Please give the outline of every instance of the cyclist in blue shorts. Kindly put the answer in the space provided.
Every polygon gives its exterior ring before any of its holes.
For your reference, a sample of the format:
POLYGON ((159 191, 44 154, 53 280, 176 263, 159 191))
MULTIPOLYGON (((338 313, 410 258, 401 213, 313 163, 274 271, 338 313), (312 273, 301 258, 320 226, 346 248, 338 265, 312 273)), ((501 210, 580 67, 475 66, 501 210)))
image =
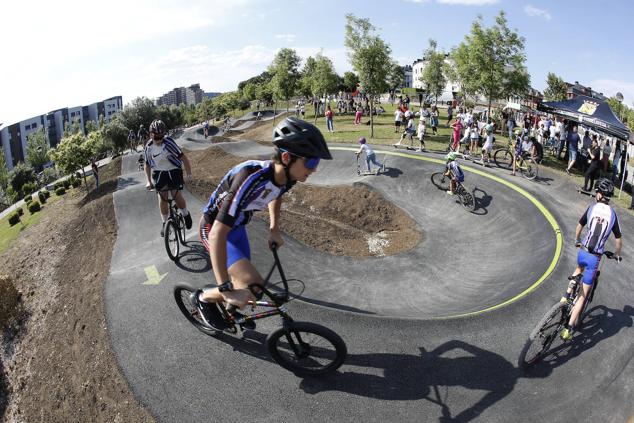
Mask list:
MULTIPOLYGON (((579 249, 577 260, 577 267, 573 273, 573 277, 582 274, 582 289, 571 313, 570 320, 561 333, 562 339, 567 340, 571 339, 584 303, 593 283, 605 245, 610 233, 613 233, 616 239, 615 244, 615 253, 617 262, 621 262, 622 237, 618 218, 613 208, 609 205, 609 201, 614 192, 614 186, 610 180, 601 178, 596 187, 596 203, 590 206, 582 216, 576 228, 576 245, 579 249), (584 226, 589 228, 582 241, 580 237, 584 226)), ((567 292, 567 297, 572 293, 567 292)))
MULTIPOLYGON (((209 287, 193 292, 191 300, 207 323, 220 331, 227 326, 214 303, 223 301, 240 309, 262 292, 252 284, 261 284, 264 280, 250 261, 250 247, 245 227, 249 222, 254 211, 268 209, 270 218, 269 246, 274 243, 281 247, 283 242, 279 226, 282 195, 291 189, 296 182, 304 182, 315 171, 321 159, 329 160, 333 158, 321 133, 314 125, 294 117, 289 117, 280 123, 273 132, 274 156, 268 161, 251 160, 241 163, 228 172, 214 191, 204 209, 199 228, 199 235, 210 255, 217 287, 209 287)), ((254 328, 252 323, 246 328, 254 328)))
POLYGON ((450 195, 454 195, 457 186, 456 181, 460 182, 464 182, 464 173, 456 160, 457 154, 454 152, 449 152, 446 157, 446 170, 445 175, 451 178, 450 184, 450 188, 446 193, 450 195))

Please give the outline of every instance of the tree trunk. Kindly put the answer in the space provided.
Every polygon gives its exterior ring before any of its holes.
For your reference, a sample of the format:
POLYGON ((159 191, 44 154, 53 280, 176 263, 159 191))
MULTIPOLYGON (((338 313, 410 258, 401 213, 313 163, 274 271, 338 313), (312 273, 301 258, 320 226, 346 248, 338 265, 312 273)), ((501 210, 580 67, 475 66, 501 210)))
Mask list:
POLYGON ((373 139, 374 137, 373 118, 373 96, 371 96, 370 99, 370 121, 371 131, 370 138, 373 139))
POLYGON ((87 183, 87 179, 84 167, 81 168, 83 176, 83 177, 85 184, 86 191, 87 195, 89 193, 89 189, 87 183))
POLYGON ((492 98, 490 97, 489 96, 488 107, 487 117, 490 117, 491 113, 491 110, 492 98))
POLYGON ((274 113, 272 121, 273 122, 273 126, 275 127, 276 111, 276 103, 277 102, 273 101, 274 113))

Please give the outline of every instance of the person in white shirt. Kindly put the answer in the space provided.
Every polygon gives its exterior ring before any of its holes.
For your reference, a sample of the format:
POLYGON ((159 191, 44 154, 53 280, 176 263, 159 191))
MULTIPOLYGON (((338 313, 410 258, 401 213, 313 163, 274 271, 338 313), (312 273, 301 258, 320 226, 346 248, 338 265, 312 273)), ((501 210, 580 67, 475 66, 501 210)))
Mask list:
POLYGON ((379 167, 380 170, 385 171, 385 164, 382 164, 377 161, 375 152, 373 150, 367 143, 365 138, 361 137, 358 141, 360 145, 359 150, 355 154, 359 157, 362 152, 365 152, 366 156, 367 171, 371 173, 371 163, 379 167))
POLYGON ((394 125, 395 129, 395 133, 399 132, 400 127, 403 119, 403 113, 400 108, 397 108, 394 113, 395 117, 394 125))

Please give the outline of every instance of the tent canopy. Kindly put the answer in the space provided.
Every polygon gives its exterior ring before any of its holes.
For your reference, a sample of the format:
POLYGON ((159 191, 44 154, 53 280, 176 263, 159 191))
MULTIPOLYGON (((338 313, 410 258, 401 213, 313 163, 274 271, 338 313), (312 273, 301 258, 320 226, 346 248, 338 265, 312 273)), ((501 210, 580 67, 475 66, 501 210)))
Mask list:
POLYGON ((621 139, 626 140, 630 139, 630 131, 615 115, 607 102, 595 98, 579 95, 573 99, 556 102, 545 102, 538 105, 538 110, 564 117, 621 139))

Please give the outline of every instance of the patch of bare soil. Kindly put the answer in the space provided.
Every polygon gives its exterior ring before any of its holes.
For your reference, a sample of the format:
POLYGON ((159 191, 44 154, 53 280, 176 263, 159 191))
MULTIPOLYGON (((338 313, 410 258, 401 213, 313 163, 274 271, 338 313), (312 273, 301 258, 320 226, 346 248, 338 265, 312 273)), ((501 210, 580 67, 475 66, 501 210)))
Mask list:
POLYGON ((111 254, 117 232, 112 196, 120 170, 120 158, 100 170, 101 187, 86 196, 84 189, 73 190, 52 206, 38 224, 26 230, 0 257, 3 264, 2 272, 6 273, 19 293, 19 304, 24 313, 3 332, 1 357, 4 369, 4 401, 0 401, 0 414, 5 422, 154 422, 153 418, 146 409, 137 402, 120 371, 115 356, 111 350, 105 319, 103 299, 103 285, 109 272, 111 254))
MULTIPOLYGON (((312 186, 308 184, 297 184, 289 193, 285 194, 281 216, 281 226, 283 231, 306 245, 331 254, 355 257, 393 255, 413 248, 422 238, 420 229, 414 220, 402 210, 383 198, 379 193, 364 185, 325 187, 312 186)), ((187 153, 192 165, 194 180, 188 187, 197 197, 206 202, 210 195, 227 171, 246 159, 228 154, 218 147, 200 151, 192 151, 187 153)), ((258 218, 268 221, 268 212, 264 211, 256 214, 258 218)))

